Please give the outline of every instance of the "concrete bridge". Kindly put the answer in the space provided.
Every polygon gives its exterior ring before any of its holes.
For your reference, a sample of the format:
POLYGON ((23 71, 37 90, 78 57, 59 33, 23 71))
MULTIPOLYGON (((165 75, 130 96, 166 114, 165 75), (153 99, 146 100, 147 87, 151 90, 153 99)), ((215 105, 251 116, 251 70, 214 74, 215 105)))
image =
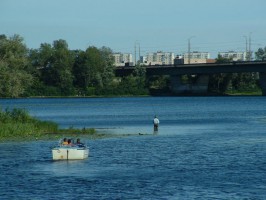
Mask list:
MULTIPOLYGON (((237 62, 217 64, 216 63, 208 64, 201 64, 179 65, 166 65, 146 66, 146 76, 159 75, 170 75, 171 79, 171 88, 174 93, 182 93, 187 91, 193 93, 206 93, 208 88, 209 75, 213 74, 228 73, 236 73, 255 72, 259 72, 260 84, 263 95, 266 95, 266 61, 260 61, 262 62, 255 61, 257 62, 237 62), (181 75, 197 75, 196 81, 193 85, 183 84, 181 80, 181 75)), ((116 67, 116 76, 126 76, 132 73, 135 67, 116 67)))

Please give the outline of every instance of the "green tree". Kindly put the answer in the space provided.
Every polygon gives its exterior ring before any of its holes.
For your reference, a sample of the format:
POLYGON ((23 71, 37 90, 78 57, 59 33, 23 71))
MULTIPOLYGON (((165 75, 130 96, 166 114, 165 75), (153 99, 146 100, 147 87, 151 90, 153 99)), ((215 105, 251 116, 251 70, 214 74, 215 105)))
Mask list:
POLYGON ((7 97, 15 97, 24 96, 26 89, 32 85, 32 76, 29 72, 29 68, 30 64, 28 57, 28 50, 26 46, 23 42, 23 38, 18 35, 15 35, 9 38, 1 34, 0 41, 0 96, 7 97))
POLYGON ((142 92, 140 93, 145 93, 144 90, 145 92, 146 82, 146 68, 144 66, 137 64, 133 72, 133 77, 134 75, 137 86, 138 90, 142 92))
POLYGON ((88 71, 86 63, 87 56, 85 52, 81 50, 78 50, 73 52, 75 55, 75 60, 73 68, 74 84, 75 87, 80 88, 81 91, 85 91, 85 89, 89 86, 88 71))
POLYGON ((97 86, 101 84, 100 76, 99 75, 101 67, 103 64, 103 62, 101 58, 100 51, 95 47, 88 47, 84 53, 84 51, 80 51, 76 52, 75 62, 73 70, 74 77, 74 81, 75 85, 82 89, 85 93, 88 88, 97 86))
POLYGON ((53 82, 56 87, 60 88, 61 91, 63 95, 70 95, 74 94, 73 81, 72 69, 74 62, 74 57, 70 50, 68 49, 68 45, 66 41, 64 40, 55 40, 53 44, 53 48, 54 52, 53 56, 54 62, 52 63, 52 67, 49 68, 51 73, 51 78, 53 82))
POLYGON ((266 48, 265 46, 263 50, 263 48, 259 48, 257 52, 255 52, 256 61, 257 60, 262 61, 266 60, 266 48))
POLYGON ((114 74, 115 67, 114 66, 114 59, 112 55, 112 51, 111 49, 106 47, 102 47, 100 50, 100 52, 104 65, 103 64, 102 78, 101 76, 102 80, 103 87, 110 87, 108 86, 112 85, 115 75, 114 74))
POLYGON ((36 49, 31 49, 29 52, 29 57, 33 70, 34 83, 28 92, 30 95, 35 96, 41 96, 60 95, 60 89, 53 85, 53 82, 50 80, 51 72, 49 69, 54 61, 52 45, 45 43, 44 43, 40 45, 40 48, 36 49))
POLYGON ((60 39, 53 42, 53 45, 47 44, 48 43, 41 44, 39 50, 32 50, 30 54, 31 61, 34 66, 40 70, 39 77, 40 77, 40 81, 37 85, 39 89, 44 87, 48 91, 44 93, 50 93, 50 95, 72 95, 75 93, 73 85, 73 77, 72 70, 74 62, 74 53, 68 49, 68 43, 64 40, 60 39))
POLYGON ((49 68, 54 61, 54 56, 53 58, 54 51, 52 45, 47 43, 42 43, 44 44, 41 44, 39 49, 34 49, 30 50, 30 55, 29 55, 33 66, 34 66, 37 68, 41 69, 45 68, 49 68))
POLYGON ((146 70, 144 66, 138 65, 137 65, 134 70, 132 74, 128 76, 122 78, 117 87, 120 92, 120 94, 129 95, 143 95, 148 94, 148 90, 146 86, 146 70))
MULTIPOLYGON (((220 73, 222 74, 217 74, 210 76, 209 87, 209 91, 212 92, 217 92, 223 94, 229 92, 244 92, 258 90, 258 81, 256 73, 234 73, 230 74, 220 73)), ((217 63, 221 63, 232 62, 232 59, 227 59, 220 56, 216 59, 217 63)))
MULTIPOLYGON (((221 73, 219 74, 215 74, 210 76, 209 84, 208 88, 210 93, 211 92, 215 92, 223 94, 225 93, 227 89, 231 82, 232 74, 221 73)), ((232 62, 232 59, 223 58, 222 56, 218 55, 218 58, 216 59, 216 63, 225 63, 232 62)))
POLYGON ((89 95, 93 95, 92 91, 97 91, 96 94, 106 93, 109 89, 113 90, 112 85, 113 87, 114 75, 114 69, 112 53, 111 49, 104 47, 100 49, 93 47, 88 47, 85 52, 83 51, 75 51, 75 62, 73 70, 74 78, 75 76, 74 82, 77 87, 81 89, 83 94, 89 95))

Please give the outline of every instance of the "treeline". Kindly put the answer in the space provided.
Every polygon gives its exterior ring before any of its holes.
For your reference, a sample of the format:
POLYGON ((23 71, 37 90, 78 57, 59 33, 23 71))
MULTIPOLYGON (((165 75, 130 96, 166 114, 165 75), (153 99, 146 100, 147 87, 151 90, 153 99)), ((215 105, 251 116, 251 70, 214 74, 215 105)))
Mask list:
MULTIPOLYGON (((8 37, 4 35, 0 35, 0 97, 17 97, 40 96, 72 96, 127 95, 147 95, 154 91, 159 91, 163 93, 170 93, 170 80, 169 76, 159 76, 146 78, 144 66, 137 66, 133 74, 124 78, 115 77, 115 71, 114 62, 111 49, 107 47, 98 48, 93 46, 89 47, 85 50, 70 50, 66 41, 61 39, 53 41, 53 44, 44 43, 37 49, 28 49, 23 40, 19 35, 8 37)), ((242 74, 222 74, 214 75, 210 78, 209 87, 210 92, 223 93, 229 90, 236 91, 259 90, 258 79, 257 74, 251 73, 244 73, 242 74)), ((265 49, 260 49, 256 54, 259 59, 264 59, 265 49)), ((193 77, 188 76, 184 76, 184 80, 189 83, 193 81, 193 77)), ((221 58, 217 58, 217 62, 229 62, 221 58)))
POLYGON ((111 49, 106 47, 98 48, 93 46, 89 47, 85 50, 70 50, 66 41, 61 39, 53 42, 53 44, 44 43, 37 49, 28 49, 24 43, 22 38, 18 34, 8 38, 4 35, 0 35, 0 97, 16 97, 39 96, 81 96, 104 95, 138 95, 149 94, 145 86, 145 74, 140 74, 137 69, 133 75, 122 78, 115 77, 114 68, 114 62, 111 49))

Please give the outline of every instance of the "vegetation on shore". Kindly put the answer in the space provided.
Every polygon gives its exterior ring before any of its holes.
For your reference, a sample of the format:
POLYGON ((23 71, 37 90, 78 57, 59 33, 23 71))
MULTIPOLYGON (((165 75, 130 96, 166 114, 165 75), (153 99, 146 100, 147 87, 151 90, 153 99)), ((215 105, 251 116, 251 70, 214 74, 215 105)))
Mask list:
POLYGON ((105 137, 105 135, 96 133, 95 129, 90 128, 76 129, 71 128, 65 129, 59 129, 57 124, 53 122, 47 121, 42 121, 35 118, 29 115, 27 111, 23 109, 19 109, 15 108, 16 109, 10 110, 6 109, 6 111, 0 110, 0 142, 7 141, 18 141, 27 140, 25 141, 34 140, 47 140, 58 139, 64 137, 84 137, 92 139, 95 138, 100 138, 105 137))
POLYGON ((226 93, 227 95, 234 96, 260 96, 262 95, 262 91, 261 90, 249 91, 229 91, 229 89, 226 93))
MULTIPOLYGON (((4 98, 33 97, 56 97, 77 96, 81 97, 90 96, 115 96, 166 95, 171 95, 171 77, 167 75, 147 77, 145 66, 137 65, 134 71, 131 75, 123 77, 116 77, 113 52, 110 48, 106 47, 97 48, 92 45, 85 50, 70 50, 67 41, 62 39, 56 40, 51 44, 45 43, 40 44, 40 47, 36 49, 29 49, 24 43, 23 38, 18 35, 8 37, 5 35, 0 35, 0 97, 4 98)), ((226 94, 228 90, 239 92, 252 90, 253 91, 259 90, 258 73, 246 73, 228 74, 222 73, 210 76, 208 93, 222 95, 226 94)), ((258 49, 255 53, 256 60, 266 60, 266 47, 258 49)), ((185 84, 193 85, 197 79, 197 76, 183 75, 182 80, 185 84)), ((229 62, 233 60, 218 57, 216 60, 217 63, 229 62)))

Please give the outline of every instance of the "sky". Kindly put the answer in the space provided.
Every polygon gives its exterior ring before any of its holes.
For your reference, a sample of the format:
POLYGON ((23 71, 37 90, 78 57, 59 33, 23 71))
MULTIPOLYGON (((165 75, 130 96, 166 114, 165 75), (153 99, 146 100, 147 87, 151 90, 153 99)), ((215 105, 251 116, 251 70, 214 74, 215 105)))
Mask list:
POLYGON ((46 43, 53 44, 53 41, 61 39, 66 40, 70 50, 80 49, 85 50, 90 46, 95 46, 99 48, 103 46, 111 48, 114 52, 129 53, 134 54, 136 46, 138 55, 139 48, 141 56, 151 52, 163 51, 166 52, 172 52, 176 55, 180 55, 188 51, 188 42, 190 39, 191 51, 209 52, 212 58, 216 58, 218 52, 229 51, 246 51, 246 41, 251 40, 251 50, 256 52, 258 48, 266 47, 266 0, 74 0, 0 0, 0 34, 4 34, 9 37, 17 34, 24 38, 24 42, 28 48, 33 48, 38 49, 42 43, 46 43))

